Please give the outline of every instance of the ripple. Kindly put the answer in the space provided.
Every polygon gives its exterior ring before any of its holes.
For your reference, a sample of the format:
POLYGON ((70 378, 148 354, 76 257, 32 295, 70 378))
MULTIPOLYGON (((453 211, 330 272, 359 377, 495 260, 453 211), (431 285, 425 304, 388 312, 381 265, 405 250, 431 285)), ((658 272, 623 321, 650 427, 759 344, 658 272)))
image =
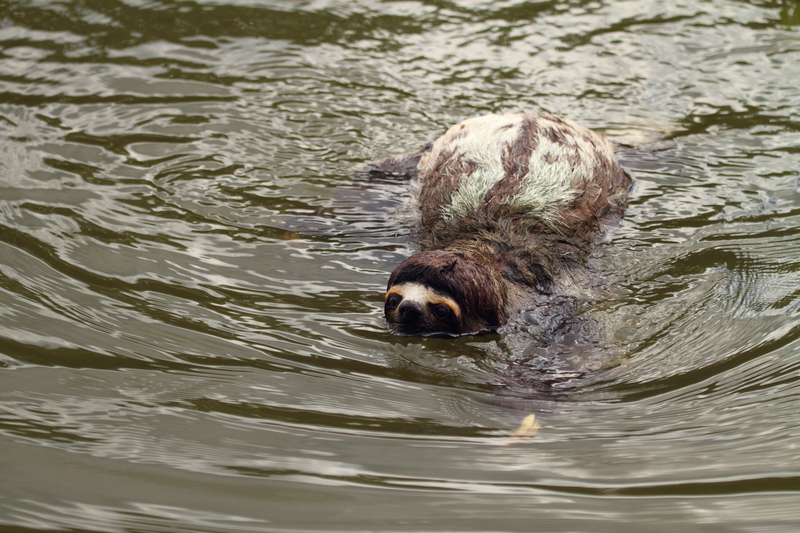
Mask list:
POLYGON ((700 6, 646 2, 440 4, 273 4, 215 0, 175 4, 152 2, 13 3, 0 9, 0 429, 8 488, 2 506, 3 523, 35 529, 137 530, 526 530, 533 522, 554 530, 621 530, 633 523, 648 527, 780 529, 796 523, 798 408, 800 193, 798 186, 798 44, 790 6, 726 1, 700 6), (416 149, 468 115, 522 109, 560 113, 635 145, 620 148, 620 157, 637 181, 626 218, 597 257, 607 274, 608 296, 586 306, 556 344, 530 328, 476 338, 419 339, 391 336, 383 323, 381 297, 390 270, 410 252, 411 226, 396 214, 410 195, 406 183, 351 180, 353 168, 368 161, 416 149), (532 439, 507 439, 531 412, 541 427, 532 439), (566 335, 583 326, 591 338, 566 335))

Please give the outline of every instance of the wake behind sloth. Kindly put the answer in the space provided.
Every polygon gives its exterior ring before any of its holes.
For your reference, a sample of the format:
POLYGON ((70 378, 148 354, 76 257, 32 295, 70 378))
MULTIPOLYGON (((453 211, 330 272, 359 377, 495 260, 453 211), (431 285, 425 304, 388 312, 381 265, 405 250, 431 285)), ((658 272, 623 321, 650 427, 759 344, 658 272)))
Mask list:
POLYGON ((414 191, 414 208, 420 251, 401 263, 389 277, 384 307, 386 320, 393 332, 404 335, 471 335, 496 330, 522 314, 545 308, 553 301, 583 297, 597 281, 588 264, 592 252, 602 238, 604 229, 622 218, 632 181, 617 163, 611 143, 602 136, 561 117, 552 115, 510 114, 472 118, 452 127, 441 137, 418 152, 405 157, 388 159, 366 168, 368 175, 410 177, 414 191))

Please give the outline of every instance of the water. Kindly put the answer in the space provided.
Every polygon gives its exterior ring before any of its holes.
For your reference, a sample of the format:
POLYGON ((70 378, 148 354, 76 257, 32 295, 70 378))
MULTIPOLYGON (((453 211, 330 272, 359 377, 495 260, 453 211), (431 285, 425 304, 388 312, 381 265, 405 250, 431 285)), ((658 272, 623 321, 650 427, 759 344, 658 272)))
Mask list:
POLYGON ((6 2, 0 3, 0 524, 15 529, 89 531, 742 531, 795 531, 800 524, 800 147, 800 5, 796 1, 624 2, 299 2, 86 0, 6 2), (494 385, 507 365, 554 354, 522 333, 455 339, 414 339, 391 336, 383 323, 381 295, 390 271, 409 253, 409 226, 394 216, 409 194, 402 183, 353 181, 349 175, 358 164, 418 148, 457 121, 480 113, 520 110, 557 112, 637 148, 621 148, 620 158, 637 180, 627 217, 602 252, 611 294, 590 311, 605 327, 604 358, 581 375, 552 376, 551 390, 508 395, 494 385), (542 424, 533 438, 508 439, 530 411, 542 424))

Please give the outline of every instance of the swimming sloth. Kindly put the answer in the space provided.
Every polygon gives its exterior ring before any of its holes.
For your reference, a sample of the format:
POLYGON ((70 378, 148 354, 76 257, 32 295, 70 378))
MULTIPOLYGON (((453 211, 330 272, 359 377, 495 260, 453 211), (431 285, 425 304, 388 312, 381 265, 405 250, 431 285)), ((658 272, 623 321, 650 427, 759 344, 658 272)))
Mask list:
POLYGON ((420 251, 402 262, 390 275, 385 296, 385 316, 391 331, 404 335, 467 335, 494 331, 522 314, 546 319, 549 304, 577 299, 596 283, 598 275, 589 267, 589 257, 602 238, 604 228, 619 221, 623 215, 632 181, 617 163, 611 144, 606 138, 558 115, 510 114, 472 118, 454 126, 434 142, 413 155, 388 159, 366 168, 369 175, 411 177, 414 191, 414 208, 420 251))

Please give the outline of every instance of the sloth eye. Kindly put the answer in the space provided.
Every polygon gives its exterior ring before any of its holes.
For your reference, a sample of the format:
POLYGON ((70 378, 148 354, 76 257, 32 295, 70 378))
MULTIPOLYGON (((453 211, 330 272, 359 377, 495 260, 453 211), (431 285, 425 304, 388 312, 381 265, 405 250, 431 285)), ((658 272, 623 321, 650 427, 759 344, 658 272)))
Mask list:
POLYGON ((435 304, 431 306, 431 310, 433 315, 437 320, 444 321, 448 319, 451 315, 451 309, 447 305, 443 304, 435 304))
POLYGON ((387 297, 385 302, 385 306, 387 310, 391 310, 395 308, 399 305, 402 300, 401 296, 395 293, 392 293, 387 297))

